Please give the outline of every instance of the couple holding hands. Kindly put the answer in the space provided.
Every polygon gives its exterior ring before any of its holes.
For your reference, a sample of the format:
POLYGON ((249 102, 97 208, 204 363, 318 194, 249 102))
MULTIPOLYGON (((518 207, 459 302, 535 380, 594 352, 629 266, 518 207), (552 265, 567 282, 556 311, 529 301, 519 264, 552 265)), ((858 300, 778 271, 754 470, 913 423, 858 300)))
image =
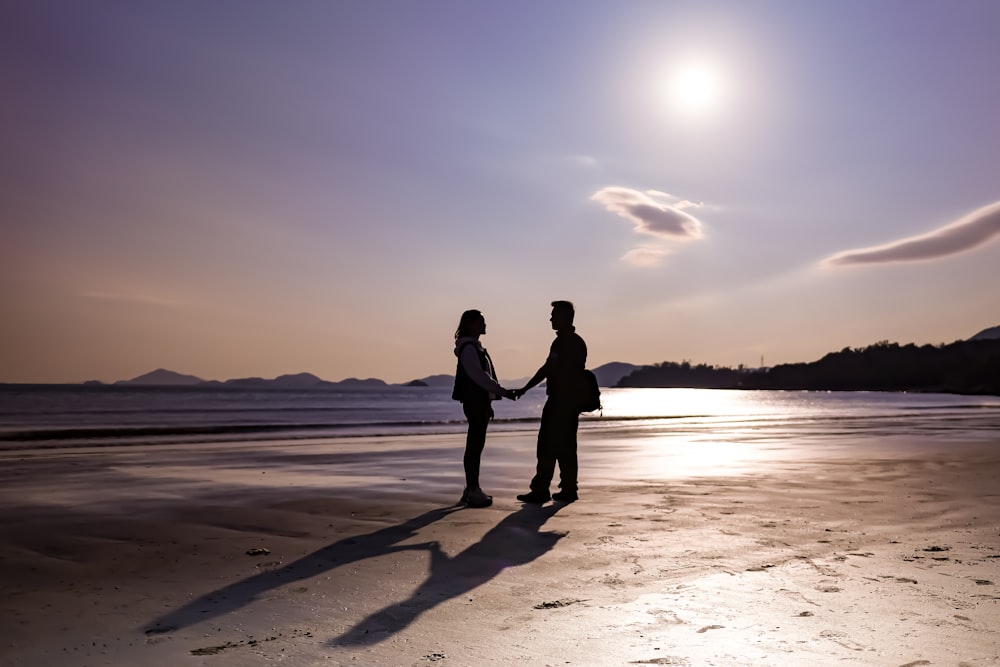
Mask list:
POLYGON ((479 484, 480 461, 485 444, 487 427, 494 414, 491 403, 501 398, 517 399, 545 379, 547 396, 538 433, 536 471, 527 493, 518 495, 517 499, 525 503, 542 504, 551 499, 563 502, 577 501, 577 433, 579 413, 574 391, 586 364, 587 348, 583 339, 576 333, 573 324, 575 309, 570 301, 553 301, 550 321, 556 335, 544 364, 521 389, 506 389, 499 384, 492 361, 479 339, 486 331, 486 320, 478 309, 463 312, 455 337, 455 354, 458 359, 452 398, 461 402, 468 424, 464 462, 466 485, 460 503, 472 507, 488 507, 493 499, 482 491, 479 484), (560 472, 560 491, 550 495, 549 488, 558 462, 560 472))

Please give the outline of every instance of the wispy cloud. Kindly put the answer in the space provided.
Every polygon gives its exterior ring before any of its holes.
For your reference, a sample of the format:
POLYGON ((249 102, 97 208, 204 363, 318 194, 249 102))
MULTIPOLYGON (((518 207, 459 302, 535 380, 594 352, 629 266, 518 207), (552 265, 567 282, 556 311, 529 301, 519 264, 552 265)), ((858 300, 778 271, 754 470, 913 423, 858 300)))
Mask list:
MULTIPOLYGON (((686 241, 703 238, 702 223, 684 209, 699 208, 704 204, 688 201, 658 190, 641 191, 624 187, 616 186, 603 188, 592 195, 591 199, 601 204, 609 211, 631 222, 636 233, 655 237, 664 241, 686 241)), ((644 245, 628 251, 621 259, 635 266, 646 267, 658 265, 671 251, 666 248, 644 245)))
POLYGON ((91 290, 83 292, 82 296, 88 299, 134 304, 158 306, 171 307, 179 305, 178 301, 172 298, 134 292, 128 292, 91 290))
POLYGON ((653 247, 637 247, 627 252, 622 259, 632 265, 642 267, 657 266, 669 253, 667 250, 653 247))
POLYGON ((589 155, 579 154, 568 156, 569 161, 573 164, 583 168, 592 169, 598 168, 600 164, 597 158, 589 155))
POLYGON ((926 234, 907 238, 883 245, 840 252, 823 260, 824 264, 832 266, 844 266, 933 260, 971 250, 985 244, 1000 234, 1000 200, 977 210, 958 220, 926 234))
POLYGON ((687 201, 661 191, 649 190, 644 192, 624 187, 606 187, 593 194, 591 199, 605 206, 607 210, 616 214, 632 222, 636 232, 673 240, 687 240, 702 238, 701 222, 683 209, 700 207, 701 204, 687 201))

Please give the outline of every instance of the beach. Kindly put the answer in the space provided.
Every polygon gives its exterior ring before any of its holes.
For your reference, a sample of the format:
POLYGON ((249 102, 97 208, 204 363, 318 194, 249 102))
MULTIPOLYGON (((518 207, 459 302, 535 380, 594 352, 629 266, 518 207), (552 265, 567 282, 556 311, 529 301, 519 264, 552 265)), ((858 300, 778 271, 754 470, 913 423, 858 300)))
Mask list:
POLYGON ((0 516, 3 601, 0 610, 0 663, 14 667, 62 665, 539 665, 941 665, 1000 665, 1000 434, 986 430, 964 440, 873 428, 831 435, 820 430, 794 438, 752 434, 739 441, 622 425, 580 431, 581 497, 577 503, 524 506, 516 501, 534 470, 534 430, 490 433, 483 461, 483 485, 495 503, 485 510, 456 507, 462 484, 462 435, 450 434, 127 447, 24 449, 0 453, 0 516))

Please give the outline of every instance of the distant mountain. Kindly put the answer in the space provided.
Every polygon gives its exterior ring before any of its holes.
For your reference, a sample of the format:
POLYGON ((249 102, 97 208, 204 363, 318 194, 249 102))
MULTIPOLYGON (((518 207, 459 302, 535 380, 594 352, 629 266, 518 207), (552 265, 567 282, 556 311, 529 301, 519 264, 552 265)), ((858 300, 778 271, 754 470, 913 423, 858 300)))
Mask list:
MULTIPOLYGON (((264 390, 272 389, 283 390, 328 389, 380 388, 388 386, 383 380, 375 378, 360 379, 350 378, 337 382, 326 381, 311 373, 284 374, 273 379, 258 377, 237 378, 224 381, 211 380, 207 381, 192 375, 185 375, 164 369, 159 369, 129 380, 117 381, 115 385, 140 386, 193 386, 264 390)), ((440 376, 448 378, 448 384, 452 381, 450 376, 440 376)))
POLYGON ((615 387, 622 379, 640 367, 632 364, 621 362, 610 362, 593 369, 592 369, 598 380, 598 384, 603 387, 615 387))
POLYGON ((971 337, 969 340, 987 340, 1000 339, 1000 326, 993 326, 995 327, 988 328, 971 337))
MULTIPOLYGON (((273 379, 258 377, 235 378, 223 381, 202 379, 192 375, 186 375, 161 368, 129 380, 118 381, 114 384, 136 386, 199 386, 257 390, 276 389, 294 390, 311 389, 351 389, 382 388, 391 386, 380 378, 349 378, 336 382, 326 381, 311 373, 284 374, 273 379)), ((620 379, 640 367, 635 365, 621 362, 611 362, 593 369, 601 386, 611 387, 616 385, 620 379)), ((436 374, 393 386, 449 388, 454 384, 454 376, 450 374, 436 374)), ((507 387, 519 387, 526 383, 529 377, 514 379, 504 379, 500 382, 507 387)))
POLYGON ((317 385, 328 384, 318 377, 310 373, 302 372, 304 373, 282 375, 271 381, 272 386, 282 388, 296 389, 317 387, 317 385))
POLYGON ((297 374, 288 374, 272 379, 253 377, 228 380, 222 383, 205 383, 231 388, 294 390, 317 389, 376 388, 388 386, 383 380, 373 378, 365 379, 349 378, 339 382, 326 381, 310 373, 299 373, 297 374))
MULTIPOLYGON (((620 379, 640 367, 633 364, 618 362, 610 362, 593 369, 600 386, 609 387, 615 386, 620 379)), ((408 386, 451 387, 454 382, 454 376, 449 374, 441 374, 418 379, 406 384, 408 386)), ((529 380, 530 376, 519 378, 500 378, 500 385, 507 387, 521 387, 529 380)))
POLYGON ((194 386, 204 383, 205 381, 195 376, 181 374, 161 368, 128 380, 119 381, 114 384, 118 385, 141 386, 194 386))
POLYGON ((361 379, 353 378, 348 378, 338 382, 326 384, 344 388, 378 388, 388 386, 387 383, 380 379, 374 378, 361 379))
POLYGON ((426 377, 415 380, 410 383, 407 383, 407 386, 449 387, 451 387, 454 382, 454 375, 440 374, 426 377), (413 382, 419 382, 424 383, 421 385, 414 385, 413 382))
POLYGON ((206 384, 219 385, 226 387, 254 389, 257 388, 267 388, 271 386, 272 381, 259 377, 249 377, 247 378, 239 378, 227 380, 221 383, 215 382, 206 383, 206 384))
POLYGON ((209 383, 226 387, 255 389, 302 389, 319 388, 328 384, 320 378, 310 373, 300 373, 296 374, 285 374, 273 379, 254 377, 233 379, 220 383, 209 383))

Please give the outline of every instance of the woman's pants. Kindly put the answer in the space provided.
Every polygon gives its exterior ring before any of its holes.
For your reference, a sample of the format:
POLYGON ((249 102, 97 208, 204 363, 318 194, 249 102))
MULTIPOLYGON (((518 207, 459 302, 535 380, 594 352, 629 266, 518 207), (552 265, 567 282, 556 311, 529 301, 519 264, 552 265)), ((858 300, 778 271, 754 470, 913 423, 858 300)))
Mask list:
POLYGON ((473 490, 480 486, 479 479, 481 455, 485 446, 486 434, 489 421, 494 415, 490 402, 474 402, 470 401, 463 403, 463 410, 468 422, 468 428, 465 452, 463 461, 466 479, 466 489, 473 490))

